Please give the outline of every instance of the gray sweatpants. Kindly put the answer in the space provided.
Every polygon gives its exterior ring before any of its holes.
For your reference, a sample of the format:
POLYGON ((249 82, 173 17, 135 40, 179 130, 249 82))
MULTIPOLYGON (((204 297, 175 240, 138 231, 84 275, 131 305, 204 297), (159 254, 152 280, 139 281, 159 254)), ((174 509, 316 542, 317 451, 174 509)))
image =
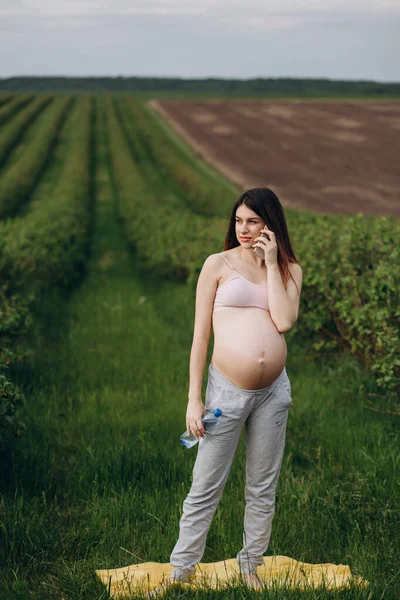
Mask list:
POLYGON ((200 562, 204 552, 208 532, 228 477, 244 423, 246 427, 246 480, 245 497, 246 503, 243 536, 243 547, 236 556, 241 573, 256 572, 257 566, 263 564, 263 555, 269 544, 275 507, 275 494, 283 457, 289 408, 292 404, 291 385, 285 367, 272 385, 256 390, 244 390, 229 380, 210 363, 209 367, 205 406, 207 410, 222 409, 218 427, 199 439, 197 455, 193 470, 191 490, 183 503, 183 512, 179 526, 179 537, 170 557, 170 563, 174 568, 172 575, 176 580, 187 581, 194 572, 196 563, 200 562))

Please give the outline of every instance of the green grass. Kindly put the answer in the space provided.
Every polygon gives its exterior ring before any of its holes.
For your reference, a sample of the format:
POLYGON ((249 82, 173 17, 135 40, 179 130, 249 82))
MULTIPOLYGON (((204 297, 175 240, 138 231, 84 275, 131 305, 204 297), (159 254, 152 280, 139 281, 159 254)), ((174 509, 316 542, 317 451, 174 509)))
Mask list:
MULTIPOLYGON (((188 287, 138 271, 134 254, 129 254, 118 221, 109 169, 103 105, 99 102, 96 156, 96 207, 91 256, 84 282, 67 300, 52 294, 41 307, 43 327, 37 334, 30 366, 18 372, 28 397, 24 413, 28 433, 14 442, 9 456, 2 457, 0 586, 2 599, 103 599, 109 596, 94 574, 95 569, 115 568, 145 561, 167 562, 177 537, 182 503, 188 493, 197 447, 189 451, 179 446, 178 436, 185 428, 190 346, 193 332, 194 296, 188 287)), ((395 599, 399 585, 399 425, 395 417, 374 410, 376 388, 372 376, 346 355, 307 360, 308 348, 289 335, 287 370, 291 381, 293 402, 288 421, 285 453, 278 487, 271 542, 267 553, 284 555, 310 563, 343 563, 372 583, 369 589, 337 592, 263 592, 263 598, 376 598, 395 599)), ((234 557, 241 546, 244 509, 245 442, 244 430, 231 472, 208 536, 203 563, 234 557)), ((239 587, 223 593, 170 590, 167 597, 231 598, 262 597, 256 592, 249 594, 239 587)), ((153 229, 150 215, 148 227, 150 245, 153 229)), ((206 366, 211 358, 211 340, 206 366)))

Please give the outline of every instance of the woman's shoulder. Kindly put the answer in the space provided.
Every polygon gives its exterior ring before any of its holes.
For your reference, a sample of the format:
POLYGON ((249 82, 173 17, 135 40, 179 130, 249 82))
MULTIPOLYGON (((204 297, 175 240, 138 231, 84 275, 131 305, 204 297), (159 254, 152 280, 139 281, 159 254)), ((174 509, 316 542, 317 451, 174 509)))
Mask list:
POLYGON ((229 257, 230 256, 234 256, 234 249, 228 249, 230 250, 214 253, 209 255, 205 260, 206 261, 210 262, 214 262, 216 263, 221 260, 221 256, 229 257))
POLYGON ((292 274, 302 274, 302 269, 298 262, 290 262, 289 260, 288 267, 292 274))
POLYGON ((203 268, 210 273, 213 273, 218 281, 221 277, 222 273, 224 273, 224 265, 230 264, 230 258, 232 255, 232 249, 222 252, 214 253, 208 256, 205 260, 203 264, 203 268))
POLYGON ((221 253, 214 253, 207 256, 207 257, 204 261, 203 266, 205 266, 212 269, 214 268, 218 268, 219 264, 222 262, 221 257, 221 253))
POLYGON ((224 263, 224 262, 223 258, 227 258, 229 261, 230 257, 236 258, 235 257, 236 254, 235 249, 230 249, 225 251, 214 253, 208 256, 204 262, 204 264, 206 263, 211 266, 217 267, 222 264, 224 263))
POLYGON ((231 258, 233 258, 233 261, 236 261, 238 257, 237 252, 237 248, 232 248, 227 250, 216 254, 216 256, 222 257, 229 260, 230 261, 231 258))

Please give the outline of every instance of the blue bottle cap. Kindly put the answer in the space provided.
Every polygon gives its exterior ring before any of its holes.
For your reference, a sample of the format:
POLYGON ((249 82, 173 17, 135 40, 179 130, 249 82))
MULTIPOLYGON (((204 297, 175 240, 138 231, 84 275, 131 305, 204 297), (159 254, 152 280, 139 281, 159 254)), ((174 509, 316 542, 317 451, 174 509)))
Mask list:
POLYGON ((217 408, 218 409, 215 409, 213 413, 215 415, 213 416, 219 417, 222 413, 221 409, 217 408))

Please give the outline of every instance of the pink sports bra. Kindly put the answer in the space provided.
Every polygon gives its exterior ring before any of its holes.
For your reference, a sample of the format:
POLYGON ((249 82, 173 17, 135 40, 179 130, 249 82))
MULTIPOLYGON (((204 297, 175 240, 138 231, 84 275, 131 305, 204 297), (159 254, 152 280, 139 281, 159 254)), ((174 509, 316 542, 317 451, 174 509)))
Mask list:
POLYGON ((217 288, 214 301, 214 312, 234 307, 254 307, 261 308, 265 310, 269 310, 267 289, 267 284, 256 284, 239 274, 228 261, 224 255, 220 253, 220 255, 234 272, 229 278, 217 288))

